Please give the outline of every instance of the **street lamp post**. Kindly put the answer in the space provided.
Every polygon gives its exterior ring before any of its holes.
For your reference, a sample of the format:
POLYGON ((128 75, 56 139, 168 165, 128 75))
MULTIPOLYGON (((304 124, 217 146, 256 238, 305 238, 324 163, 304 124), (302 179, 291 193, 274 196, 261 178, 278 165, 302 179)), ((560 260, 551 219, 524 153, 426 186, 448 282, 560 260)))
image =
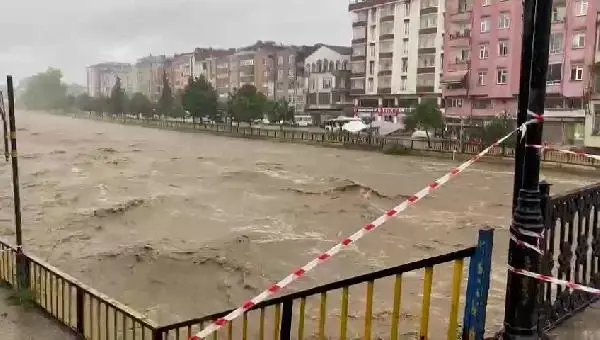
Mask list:
MULTIPOLYGON (((525 138, 527 143, 524 147, 524 165, 522 169, 522 187, 518 192, 510 231, 512 236, 518 240, 529 244, 537 245, 540 238, 535 236, 543 233, 544 227, 539 186, 540 152, 539 148, 527 146, 536 146, 542 144, 542 118, 536 123, 528 126, 525 138)), ((525 0, 524 28, 531 24, 528 21, 535 17, 533 28, 533 47, 531 63, 526 60, 522 60, 522 67, 531 67, 527 102, 529 110, 534 113, 543 117, 546 91, 546 77, 548 66, 552 2, 543 0, 525 0), (535 16, 527 12, 534 11, 535 16)), ((538 318, 538 293, 539 283, 534 279, 509 271, 508 275, 505 304, 504 331, 504 339, 539 339, 538 318)), ((518 246, 515 241, 510 241, 508 265, 513 268, 537 272, 539 267, 539 254, 528 248, 518 246)), ((517 185, 517 173, 515 173, 515 188, 517 185)), ((524 45, 527 37, 524 35, 524 45)))

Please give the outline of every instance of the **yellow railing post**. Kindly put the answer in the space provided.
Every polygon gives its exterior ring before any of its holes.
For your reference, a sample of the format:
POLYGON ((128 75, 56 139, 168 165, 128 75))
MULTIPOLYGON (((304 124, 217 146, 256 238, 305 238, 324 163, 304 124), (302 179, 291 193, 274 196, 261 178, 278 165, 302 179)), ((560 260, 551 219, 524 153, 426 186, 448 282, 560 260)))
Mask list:
POLYGON ((424 340, 428 339, 429 313, 430 313, 431 297, 433 278, 433 267, 428 267, 425 269, 425 273, 422 304, 421 319, 419 335, 419 339, 424 340))
POLYGON ((460 296, 462 279, 464 259, 455 260, 454 266, 451 303, 450 319, 447 337, 448 340, 456 340, 459 331, 458 328, 458 311, 460 300, 460 296))

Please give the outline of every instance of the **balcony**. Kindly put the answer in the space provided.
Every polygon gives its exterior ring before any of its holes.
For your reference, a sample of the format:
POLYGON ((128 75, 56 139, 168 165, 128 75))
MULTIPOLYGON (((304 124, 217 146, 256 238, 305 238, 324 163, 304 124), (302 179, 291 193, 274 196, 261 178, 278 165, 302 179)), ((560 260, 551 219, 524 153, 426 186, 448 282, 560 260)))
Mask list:
POLYGON ((379 53, 379 58, 382 59, 389 59, 393 58, 393 52, 383 52, 383 51, 379 53))
POLYGON ((391 94, 391 87, 387 86, 389 87, 378 87, 378 89, 377 93, 380 94, 391 94))
POLYGON ((443 89, 444 95, 452 96, 456 96, 467 95, 468 83, 467 75, 469 71, 465 70, 464 71, 450 72, 444 72, 444 73, 441 79, 441 84, 443 85, 443 89))
POLYGON ((417 85, 416 90, 417 93, 431 93, 435 92, 434 86, 421 86, 417 85))
POLYGON ((449 45, 449 46, 454 47, 466 47, 470 45, 471 30, 466 29, 468 30, 459 31, 451 33, 449 33, 447 37, 449 45))
POLYGON ((356 13, 352 21, 352 26, 355 27, 363 26, 367 26, 368 16, 364 11, 360 13, 356 13))
POLYGON ((447 18, 448 16, 449 21, 458 23, 463 22, 470 22, 471 20, 472 12, 470 7, 468 8, 460 9, 456 12, 452 13, 447 13, 447 18))
POLYGON ((380 34, 379 39, 381 41, 389 40, 393 40, 394 38, 394 33, 392 32, 382 32, 382 34, 380 34))
POLYGON ((356 37, 351 41, 352 45, 361 44, 365 44, 367 40, 367 38, 365 37, 356 37))
POLYGON ((393 12, 391 12, 387 11, 389 12, 382 12, 381 15, 380 22, 393 22, 395 17, 393 12))

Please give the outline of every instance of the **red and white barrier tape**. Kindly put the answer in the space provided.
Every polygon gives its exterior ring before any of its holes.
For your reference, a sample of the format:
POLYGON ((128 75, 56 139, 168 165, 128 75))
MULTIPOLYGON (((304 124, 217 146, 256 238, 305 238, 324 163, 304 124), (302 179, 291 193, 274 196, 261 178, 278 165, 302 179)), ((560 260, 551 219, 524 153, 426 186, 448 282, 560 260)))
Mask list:
POLYGON ((509 271, 521 275, 533 278, 537 280, 546 282, 557 285, 563 286, 573 290, 578 290, 583 291, 594 294, 600 295, 600 289, 598 289, 576 283, 560 279, 555 278, 551 276, 536 273, 520 269, 509 267, 509 271))
POLYGON ((511 235, 510 238, 513 242, 515 242, 518 246, 528 248, 536 252, 541 255, 544 255, 544 252, 540 247, 532 245, 528 243, 517 239, 515 236, 511 235))
POLYGON ((596 155, 589 154, 582 152, 570 151, 572 150, 559 149, 551 146, 545 145, 526 145, 526 147, 534 148, 538 149, 543 150, 553 151, 561 153, 575 155, 600 161, 600 156, 596 155))
POLYGON ((251 299, 245 302, 239 307, 223 317, 218 319, 193 336, 190 340, 199 340, 205 338, 259 303, 282 290, 282 289, 303 276, 308 272, 337 254, 339 251, 357 241, 368 233, 376 229, 398 214, 419 201, 448 182, 489 152, 493 147, 497 146, 506 140, 519 130, 524 134, 528 125, 544 120, 543 117, 534 114, 530 114, 533 118, 509 134, 500 139, 481 152, 416 193, 372 222, 368 224, 353 234, 292 273, 251 299))

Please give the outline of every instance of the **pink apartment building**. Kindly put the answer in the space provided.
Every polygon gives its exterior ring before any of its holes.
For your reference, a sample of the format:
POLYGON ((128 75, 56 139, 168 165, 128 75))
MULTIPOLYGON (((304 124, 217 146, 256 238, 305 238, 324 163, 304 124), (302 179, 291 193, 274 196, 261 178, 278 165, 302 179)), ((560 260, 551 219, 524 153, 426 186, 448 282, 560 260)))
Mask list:
MULTIPOLYGON (((445 55, 442 81, 444 86, 442 92, 445 113, 449 121, 484 121, 499 116, 516 116, 519 85, 522 25, 522 0, 447 0, 445 17, 446 35, 444 42, 445 55)), ((553 6, 549 66, 547 84, 546 113, 550 121, 545 126, 545 139, 554 142, 583 138, 584 109, 592 80, 591 67, 594 63, 597 3, 589 0, 554 0, 553 6)))

